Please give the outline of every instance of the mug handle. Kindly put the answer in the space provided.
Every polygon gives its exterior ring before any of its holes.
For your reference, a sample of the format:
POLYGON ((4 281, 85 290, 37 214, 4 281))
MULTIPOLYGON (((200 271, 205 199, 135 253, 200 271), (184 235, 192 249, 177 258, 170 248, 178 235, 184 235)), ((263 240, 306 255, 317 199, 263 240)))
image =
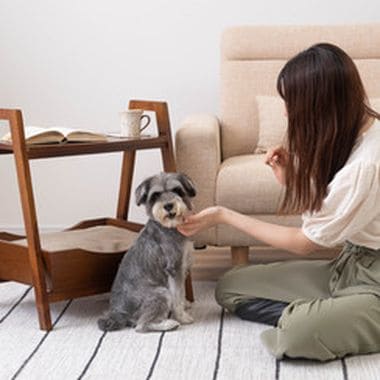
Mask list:
POLYGON ((140 119, 140 123, 145 117, 147 120, 146 124, 142 127, 140 127, 140 132, 141 132, 145 129, 147 128, 150 123, 151 119, 149 115, 142 115, 140 119))

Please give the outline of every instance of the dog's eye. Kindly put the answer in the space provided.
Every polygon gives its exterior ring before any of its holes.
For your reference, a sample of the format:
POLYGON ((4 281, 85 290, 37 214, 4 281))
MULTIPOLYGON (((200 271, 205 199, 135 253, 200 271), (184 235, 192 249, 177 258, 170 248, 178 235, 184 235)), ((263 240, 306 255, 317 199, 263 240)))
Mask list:
POLYGON ((159 198, 160 194, 159 192, 155 192, 150 196, 150 200, 153 202, 154 202, 159 198))
POLYGON ((177 187, 173 189, 172 192, 173 192, 179 196, 182 197, 184 196, 184 192, 183 191, 180 187, 177 187))

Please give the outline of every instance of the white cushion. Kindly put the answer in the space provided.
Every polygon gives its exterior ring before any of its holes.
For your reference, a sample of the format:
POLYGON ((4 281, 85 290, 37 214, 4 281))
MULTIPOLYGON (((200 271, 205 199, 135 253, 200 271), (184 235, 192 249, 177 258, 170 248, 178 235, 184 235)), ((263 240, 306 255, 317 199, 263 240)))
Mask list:
POLYGON ((254 153, 261 154, 266 153, 271 148, 283 144, 286 133, 287 125, 287 120, 284 101, 278 96, 256 96, 257 107, 258 113, 259 135, 257 146, 254 153))

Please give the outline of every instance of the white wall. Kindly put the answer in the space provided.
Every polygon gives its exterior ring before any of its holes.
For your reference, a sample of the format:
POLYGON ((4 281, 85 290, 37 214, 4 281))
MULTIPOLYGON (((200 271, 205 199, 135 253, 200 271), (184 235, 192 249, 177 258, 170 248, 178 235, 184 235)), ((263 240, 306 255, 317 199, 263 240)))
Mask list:
MULTIPOLYGON (((128 0, 87 0, 43 1, 0 0, 0 107, 22 108, 26 125, 52 125, 56 124, 108 131, 118 130, 118 113, 131 98, 165 100, 169 103, 173 133, 186 115, 196 112, 218 113, 219 40, 223 27, 244 24, 319 24, 367 22, 380 21, 380 0, 355 1, 307 0, 268 0, 264 1, 222 0, 171 0, 132 1, 128 0)), ((120 165, 120 154, 112 154, 32 161, 32 170, 39 222, 44 228, 68 226, 84 218, 115 214, 120 165)), ((22 223, 14 165, 10 157, 0 157, 0 227, 19 227, 22 223)), ((142 178, 161 170, 160 157, 157 151, 138 153, 134 188, 142 178)), ((144 213, 133 206, 131 216, 136 220, 144 221, 144 213)), ((0 126, 0 134, 6 131, 0 126)))

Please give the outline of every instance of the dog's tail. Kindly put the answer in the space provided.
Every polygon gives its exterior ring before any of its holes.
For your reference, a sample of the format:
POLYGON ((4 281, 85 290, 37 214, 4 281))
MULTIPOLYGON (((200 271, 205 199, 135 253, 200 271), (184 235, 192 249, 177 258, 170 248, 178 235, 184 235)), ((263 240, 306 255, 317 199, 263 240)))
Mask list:
POLYGON ((130 325, 127 315, 123 313, 117 312, 112 311, 107 315, 99 319, 97 323, 100 330, 105 331, 112 331, 119 330, 125 327, 130 325))

